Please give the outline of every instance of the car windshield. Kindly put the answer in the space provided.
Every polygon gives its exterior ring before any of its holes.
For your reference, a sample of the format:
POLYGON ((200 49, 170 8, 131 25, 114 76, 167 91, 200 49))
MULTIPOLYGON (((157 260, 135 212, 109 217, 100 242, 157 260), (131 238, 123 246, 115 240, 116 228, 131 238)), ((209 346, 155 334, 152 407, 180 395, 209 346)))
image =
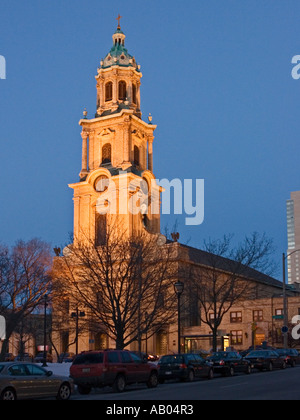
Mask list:
POLYGON ((211 359, 217 360, 220 359, 224 359, 232 357, 232 354, 227 352, 216 352, 212 354, 211 359))
POLYGON ((4 369, 5 365, 1 365, 0 363, 0 372, 4 369))
POLYGON ((279 355, 290 355, 291 353, 291 351, 287 349, 278 349, 276 350, 279 355))
POLYGON ((282 356, 282 355, 297 356, 298 354, 297 350, 295 349, 276 349, 276 351, 278 354, 282 356))
POLYGON ((268 356, 269 354, 269 352, 265 351, 254 351, 250 352, 247 356, 248 357, 261 357, 268 356))
POLYGON ((174 364, 179 363, 183 363, 183 356, 179 355, 166 355, 168 356, 163 356, 160 361, 160 364, 166 364, 170 363, 174 364))

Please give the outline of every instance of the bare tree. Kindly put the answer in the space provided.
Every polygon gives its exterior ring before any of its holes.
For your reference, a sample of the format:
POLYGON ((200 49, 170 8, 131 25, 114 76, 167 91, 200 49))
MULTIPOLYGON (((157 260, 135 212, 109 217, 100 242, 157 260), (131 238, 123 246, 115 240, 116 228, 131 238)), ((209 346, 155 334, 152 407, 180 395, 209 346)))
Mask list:
POLYGON ((176 308, 174 293, 168 293, 174 279, 174 267, 172 259, 172 245, 158 246, 156 235, 138 235, 129 238, 119 227, 109 227, 106 233, 106 243, 100 247, 89 241, 76 242, 71 246, 69 255, 55 259, 54 282, 59 282, 79 306, 87 308, 91 318, 116 342, 116 348, 122 349, 134 341, 138 342, 140 351, 141 347, 142 336, 147 333, 148 338, 173 319, 176 308))
POLYGON ((65 283, 62 288, 63 282, 59 281, 53 281, 52 287, 51 300, 54 304, 52 316, 51 328, 49 330, 49 340, 56 354, 58 362, 62 361, 61 355, 65 356, 68 353, 71 346, 75 345, 77 350, 79 337, 89 331, 90 323, 84 311, 79 311, 78 302, 70 299, 70 294, 66 295, 65 283), (59 336, 60 340, 60 350, 57 345, 59 336))
POLYGON ((52 260, 50 250, 50 246, 46 243, 38 239, 33 239, 27 242, 19 240, 12 249, 2 246, 0 250, 0 314, 6 318, 6 338, 3 343, 0 356, 0 360, 4 360, 5 354, 7 352, 9 340, 12 334, 23 321, 32 313, 36 310, 43 301, 43 297, 50 287, 50 278, 48 274, 51 268, 52 260))
POLYGON ((193 266, 189 272, 190 286, 193 290, 193 296, 197 296, 201 309, 201 322, 209 326, 211 330, 213 339, 213 350, 216 352, 218 331, 225 314, 241 299, 245 300, 254 297, 254 293, 256 288, 255 282, 251 282, 249 279, 256 280, 266 278, 273 272, 274 266, 270 258, 274 250, 272 241, 266 238, 266 236, 253 233, 250 237, 246 237, 242 243, 232 248, 232 236, 226 236, 221 240, 205 242, 205 254, 201 266, 193 266), (264 273, 257 271, 261 269, 264 273))

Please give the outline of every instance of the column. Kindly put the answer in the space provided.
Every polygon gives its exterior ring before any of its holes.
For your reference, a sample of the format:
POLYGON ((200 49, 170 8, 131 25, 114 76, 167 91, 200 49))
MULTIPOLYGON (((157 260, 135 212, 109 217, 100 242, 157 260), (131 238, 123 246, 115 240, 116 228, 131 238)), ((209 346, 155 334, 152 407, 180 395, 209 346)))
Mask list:
POLYGON ((113 100, 112 111, 115 107, 116 110, 118 106, 118 82, 117 73, 115 69, 114 73, 113 82, 113 100))
POLYGON ((88 133, 84 131, 83 130, 81 134, 82 138, 82 162, 81 173, 83 173, 83 174, 88 172, 87 163, 87 155, 88 143, 87 145, 88 139, 88 133))
POLYGON ((149 137, 151 138, 148 138, 148 170, 152 172, 153 172, 153 137, 149 137))
POLYGON ((89 157, 88 166, 89 170, 93 170, 94 168, 94 148, 95 140, 94 131, 90 131, 89 136, 89 152, 88 150, 89 157))
POLYGON ((130 140, 131 132, 130 134, 131 127, 130 118, 126 117, 124 120, 123 129, 123 162, 130 162, 130 140))

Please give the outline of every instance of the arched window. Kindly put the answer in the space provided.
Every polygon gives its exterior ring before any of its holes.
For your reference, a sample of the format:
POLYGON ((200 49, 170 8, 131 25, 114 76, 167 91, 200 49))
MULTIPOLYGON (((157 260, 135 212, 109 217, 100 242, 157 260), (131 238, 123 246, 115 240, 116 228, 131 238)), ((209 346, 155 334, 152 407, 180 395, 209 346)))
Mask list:
POLYGON ((95 228, 95 245, 98 246, 102 246, 106 244, 107 231, 106 214, 102 214, 96 213, 95 228))
POLYGON ((108 82, 107 84, 106 82, 105 89, 105 99, 106 103, 107 101, 111 101, 112 99, 113 88, 113 84, 112 82, 108 82))
POLYGON ((102 148, 102 164, 104 164, 111 163, 111 144, 107 143, 102 148))
POLYGON ((138 146, 134 146, 134 164, 135 166, 139 166, 140 162, 139 163, 140 158, 139 160, 139 154, 140 154, 138 146))
POLYGON ((137 89, 135 84, 133 84, 132 87, 132 102, 135 104, 137 104, 137 97, 136 92, 137 94, 137 89))
POLYGON ((118 94, 119 100, 123 100, 122 101, 126 100, 126 82, 124 81, 120 81, 118 87, 118 94))

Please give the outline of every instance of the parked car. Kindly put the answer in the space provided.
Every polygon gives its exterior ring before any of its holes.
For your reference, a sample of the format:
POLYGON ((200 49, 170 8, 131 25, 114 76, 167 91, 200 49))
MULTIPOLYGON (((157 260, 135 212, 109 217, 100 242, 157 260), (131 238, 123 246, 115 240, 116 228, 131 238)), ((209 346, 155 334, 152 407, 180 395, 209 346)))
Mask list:
POLYGON ((47 397, 55 397, 60 400, 65 400, 69 399, 74 387, 73 382, 70 378, 56 375, 53 375, 52 372, 32 363, 22 362, 4 362, 0 364, 0 400, 8 400, 27 399, 47 397))
POLYGON ((68 353, 61 353, 58 358, 58 363, 72 363, 75 357, 75 354, 70 352, 66 352, 68 353))
POLYGON ((207 359, 212 362, 213 366, 214 372, 219 373, 223 375, 229 376, 233 376, 237 372, 242 372, 250 374, 252 369, 251 367, 251 363, 235 351, 226 352, 228 351, 218 351, 220 352, 215 352, 207 359))
POLYGON ((266 344, 262 345, 250 346, 249 348, 245 350, 239 351, 239 354, 243 357, 244 357, 252 351, 257 350, 276 350, 275 348, 266 344))
POLYGON ((18 354, 14 359, 14 361, 21 361, 32 362, 33 360, 33 356, 31 354, 27 353, 22 353, 24 354, 18 354))
POLYGON ((145 353, 146 352, 132 351, 132 353, 136 354, 138 356, 143 360, 155 362, 156 361, 159 359, 159 356, 154 355, 145 353))
MULTIPOLYGON (((33 363, 43 363, 44 361, 44 352, 39 352, 35 357, 33 361, 35 362, 33 363)), ((47 353, 46 356, 46 361, 47 363, 51 363, 53 362, 53 358, 51 354, 47 353)))
POLYGON ((75 358, 70 368, 70 376, 74 379, 74 383, 78 386, 78 392, 82 394, 88 394, 92 388, 96 388, 108 385, 113 387, 114 392, 123 392, 127 384, 138 383, 146 383, 149 388, 153 388, 157 386, 158 382, 158 370, 156 365, 143 360, 135 354, 127 350, 104 350, 100 351, 83 352, 75 358))
POLYGON ((300 355, 298 351, 298 350, 289 348, 291 349, 276 349, 276 352, 282 357, 283 357, 286 362, 286 364, 292 367, 294 367, 298 364, 300 364, 300 355))
POLYGON ((150 361, 154 362, 159 360, 159 356, 158 355, 148 354, 148 361, 150 361))
POLYGON ((14 361, 15 357, 12 353, 6 353, 4 361, 6 362, 10 361, 14 361))
POLYGON ((158 377, 159 383, 164 383, 165 380, 172 379, 178 379, 187 381, 192 382, 194 378, 201 377, 205 377, 211 379, 213 378, 213 368, 212 363, 205 360, 198 354, 188 353, 190 354, 182 354, 168 355, 162 356, 158 364, 159 370, 158 377))
POLYGON ((271 371, 275 368, 279 368, 283 369, 286 368, 286 362, 284 358, 279 355, 276 351, 272 350, 257 350, 250 352, 246 357, 245 355, 245 360, 249 361, 253 367, 257 369, 262 370, 267 369, 265 370, 271 371))

